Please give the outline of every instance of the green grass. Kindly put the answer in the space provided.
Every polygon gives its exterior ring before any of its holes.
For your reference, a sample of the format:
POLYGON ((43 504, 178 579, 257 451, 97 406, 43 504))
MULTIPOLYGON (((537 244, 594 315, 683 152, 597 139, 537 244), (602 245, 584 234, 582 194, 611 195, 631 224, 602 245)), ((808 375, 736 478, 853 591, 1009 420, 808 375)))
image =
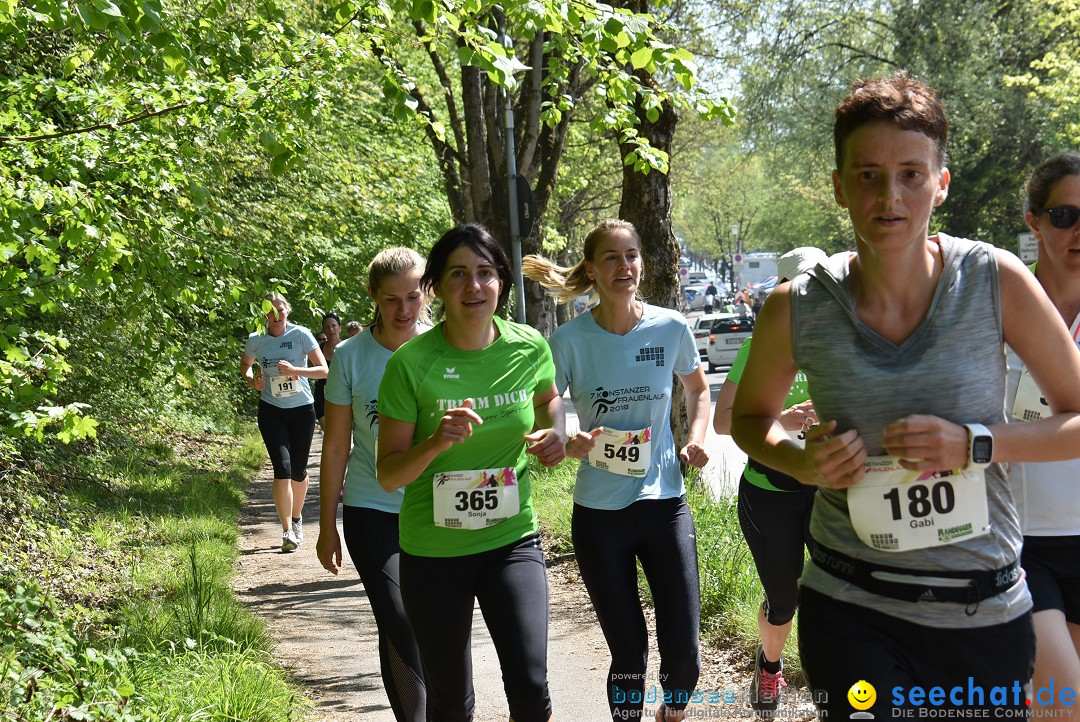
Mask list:
MULTIPOLYGON (((689 504, 693 512, 697 536, 701 590, 701 624, 704 643, 738 647, 750 661, 758 643, 757 614, 763 593, 752 558, 741 532, 735 498, 715 500, 707 489, 695 483, 696 471, 687 480, 689 504)), ((574 481, 578 462, 569 459, 553 469, 545 469, 536 464, 532 464, 534 501, 548 552, 557 556, 572 554, 571 527, 574 481)), ((795 629, 785 649, 785 673, 789 680, 797 681, 800 677, 795 629)), ((639 569, 639 585, 646 603, 651 603, 646 582, 639 569)))
POLYGON ((0 718, 17 720, 60 719, 123 720, 234 720, 275 722, 303 718, 311 705, 272 661, 265 627, 236 600, 229 587, 236 559, 237 521, 245 486, 264 459, 259 437, 250 429, 240 438, 146 432, 81 456, 74 454, 39 470, 40 474, 14 474, 0 488, 0 544, 12 553, 0 557, 0 681, 0 718))

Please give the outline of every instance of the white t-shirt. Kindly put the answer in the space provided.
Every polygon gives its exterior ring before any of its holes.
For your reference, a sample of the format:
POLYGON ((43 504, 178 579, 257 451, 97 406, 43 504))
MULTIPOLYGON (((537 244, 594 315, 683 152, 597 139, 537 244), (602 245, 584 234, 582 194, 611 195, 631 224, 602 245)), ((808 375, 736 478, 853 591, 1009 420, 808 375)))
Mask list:
MULTIPOLYGON (((1065 461, 1013 463, 1009 465, 1009 481, 1025 536, 1055 536, 1080 535, 1080 458, 1065 461)), ((1008 371, 1005 413, 1009 423, 1023 423, 1024 417, 1035 418, 1043 402, 1037 394, 1037 389, 1019 357, 1007 346, 1008 371)), ((1080 346, 1080 315, 1073 322, 1070 329, 1073 338, 1080 346)))

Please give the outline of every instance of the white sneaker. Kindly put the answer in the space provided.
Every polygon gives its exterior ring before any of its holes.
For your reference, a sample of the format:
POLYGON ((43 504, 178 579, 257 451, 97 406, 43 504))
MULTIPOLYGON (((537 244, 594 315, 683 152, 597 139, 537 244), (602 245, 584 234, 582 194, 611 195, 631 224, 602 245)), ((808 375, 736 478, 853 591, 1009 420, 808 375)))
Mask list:
POLYGON ((281 551, 286 552, 294 551, 299 546, 295 539, 292 529, 284 532, 282 536, 281 551))
POLYGON ((297 546, 301 545, 304 541, 303 524, 303 520, 301 516, 297 521, 293 522, 291 528, 294 540, 297 546))

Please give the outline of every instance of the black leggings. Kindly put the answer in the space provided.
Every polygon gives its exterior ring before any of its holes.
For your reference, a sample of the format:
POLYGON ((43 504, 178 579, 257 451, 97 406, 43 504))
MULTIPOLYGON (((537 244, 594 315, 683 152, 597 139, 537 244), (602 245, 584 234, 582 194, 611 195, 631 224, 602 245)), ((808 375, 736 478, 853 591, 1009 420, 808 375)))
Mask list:
POLYGON ((997 707, 988 718, 1023 718, 1028 708, 1025 701, 1034 667, 1035 635, 1030 611, 1007 623, 973 628, 937 628, 920 625, 865 607, 842 602, 805 587, 799 592, 799 647, 802 664, 823 720, 847 719, 853 710, 847 695, 853 684, 863 679, 875 688, 876 700, 868 711, 878 720, 895 718, 894 707, 912 711, 904 716, 914 718, 928 706, 936 711, 997 707), (929 705, 926 695, 912 703, 911 688, 920 687, 924 695, 935 686, 944 690, 944 698, 929 705), (990 695, 996 686, 1007 690, 999 706, 990 695))
POLYGON ((402 551, 400 565, 402 598, 419 647, 427 690, 428 721, 435 722, 467 722, 472 719, 475 698, 472 680, 471 631, 474 600, 478 601, 500 662, 510 715, 517 722, 545 722, 552 714, 547 679, 548 585, 539 533, 504 547, 462 557, 439 558, 414 556, 402 551))
POLYGON ((684 709, 696 685, 701 667, 699 649, 700 595, 696 541, 693 521, 685 496, 678 499, 642 500, 620 510, 598 510, 575 504, 572 522, 572 538, 579 568, 613 659, 609 668, 607 696, 613 719, 638 719, 642 716, 644 693, 648 651, 648 633, 639 597, 636 559, 640 561, 653 597, 660 664, 658 680, 665 694, 655 696, 673 710, 684 709))
POLYGON ((282 408, 260 400, 258 412, 258 426, 273 467, 275 479, 291 479, 300 483, 307 478, 307 466, 315 425, 314 411, 312 404, 291 408, 282 408))
POLYGON ((342 511, 344 540, 353 563, 359 573, 379 631, 379 651, 383 683, 397 722, 423 722, 425 718, 426 694, 419 652, 402 603, 399 576, 398 514, 354 506, 344 506, 342 511))
POLYGON ((753 484, 743 474, 738 491, 738 514, 741 530, 750 550, 765 593, 765 614, 770 625, 781 626, 792 620, 796 610, 799 579, 802 573, 805 556, 804 545, 810 547, 812 542, 809 530, 810 517, 816 490, 813 486, 804 486, 794 491, 767 490, 753 484))

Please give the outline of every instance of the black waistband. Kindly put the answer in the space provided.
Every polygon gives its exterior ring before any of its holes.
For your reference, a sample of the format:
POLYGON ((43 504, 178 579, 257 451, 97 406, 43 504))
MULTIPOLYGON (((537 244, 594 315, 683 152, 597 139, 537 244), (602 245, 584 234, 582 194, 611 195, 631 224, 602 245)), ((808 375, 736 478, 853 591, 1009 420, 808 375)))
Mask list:
POLYGON ((973 615, 980 601, 997 595, 1011 588, 1023 574, 1018 561, 996 570, 940 571, 921 571, 875 564, 854 558, 824 546, 817 541, 811 551, 811 558, 816 565, 833 576, 850 582, 870 592, 905 601, 955 602, 968 605, 967 614, 973 615), (962 586, 941 586, 928 584, 923 580, 915 577, 930 577, 962 580, 967 582, 962 586), (881 574, 897 575, 912 578, 911 582, 895 579, 882 579, 881 574))

